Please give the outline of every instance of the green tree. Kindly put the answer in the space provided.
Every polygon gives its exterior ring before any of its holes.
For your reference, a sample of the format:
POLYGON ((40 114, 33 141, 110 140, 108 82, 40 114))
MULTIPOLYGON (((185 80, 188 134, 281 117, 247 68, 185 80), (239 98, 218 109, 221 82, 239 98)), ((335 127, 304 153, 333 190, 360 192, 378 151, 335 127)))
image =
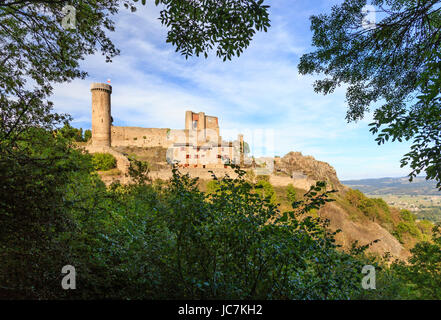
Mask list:
POLYGON ((152 181, 148 175, 150 171, 150 165, 145 161, 141 161, 136 159, 136 157, 129 157, 130 164, 128 170, 128 174, 136 184, 144 184, 148 181, 152 181))
POLYGON ((161 278, 170 280, 157 291, 170 297, 196 299, 345 299, 360 291, 361 261, 337 250, 333 238, 334 234, 326 231, 325 222, 318 218, 304 217, 305 213, 314 208, 318 208, 328 201, 328 193, 322 191, 324 184, 315 185, 305 196, 305 201, 297 202, 291 212, 280 213, 275 205, 267 198, 253 191, 255 186, 244 179, 245 172, 237 169, 238 177, 234 179, 229 177, 217 178, 219 187, 215 193, 203 194, 197 187, 197 179, 193 179, 174 170, 174 175, 166 195, 166 214, 164 218, 174 239, 174 244, 164 271, 168 269, 169 275, 161 278))
POLYGON ((112 169, 116 167, 116 160, 114 156, 108 153, 94 153, 92 156, 92 163, 94 167, 94 169, 99 171, 104 170, 108 170, 112 169))
POLYGON ((251 151, 249 144, 246 142, 244 142, 244 154, 249 154, 251 151))
POLYGON ((297 198, 296 197, 296 191, 293 185, 291 184, 289 184, 286 189, 288 200, 292 203, 294 203, 295 202, 297 198))
POLYGON ((85 130, 84 135, 84 141, 87 142, 92 138, 92 133, 90 129, 86 129, 88 130, 85 130))
POLYGON ((400 212, 400 216, 404 221, 411 222, 415 222, 416 218, 416 216, 408 210, 401 210, 400 212))
POLYGON ((84 141, 82 129, 73 128, 69 123, 65 123, 65 125, 60 129, 56 132, 66 138, 70 139, 77 142, 82 142, 84 141))
POLYGON ((402 263, 396 263, 395 267, 404 280, 411 284, 413 288, 413 298, 424 299, 441 299, 441 233, 439 227, 434 227, 433 232, 433 237, 431 242, 427 241, 417 243, 413 249, 411 249, 412 256, 408 259, 408 264, 402 263))
POLYGON ((212 194, 217 192, 218 189, 219 191, 220 185, 218 180, 211 180, 207 182, 206 189, 208 194, 212 194))
POLYGON ((61 267, 72 261, 68 244, 59 237, 73 228, 75 223, 69 212, 71 202, 67 200, 66 193, 69 184, 82 175, 88 176, 93 169, 89 155, 82 154, 71 142, 61 135, 54 136, 53 132, 38 128, 30 128, 22 137, 18 143, 20 155, 24 154, 30 157, 19 157, 15 154, 6 153, 1 155, 0 178, 2 189, 0 196, 0 297, 9 298, 48 299, 59 293, 61 267), (28 161, 31 156, 33 161, 28 161))
POLYGON ((389 140, 413 141, 410 152, 404 155, 401 161, 401 166, 410 165, 410 181, 418 174, 424 171, 427 179, 435 179, 441 189, 441 118, 440 91, 441 57, 440 53, 441 19, 441 11, 438 0, 374 0, 370 3, 377 8, 377 17, 381 18, 374 27, 363 27, 363 20, 366 16, 362 9, 367 4, 367 0, 346 0, 340 5, 335 5, 330 14, 322 14, 311 17, 312 40, 315 51, 301 56, 299 71, 303 74, 323 73, 327 78, 316 81, 314 87, 316 92, 327 94, 332 93, 338 85, 347 84, 346 96, 348 104, 347 121, 361 120, 370 107, 375 106, 373 123, 370 132, 377 135, 376 140, 380 145, 389 140))
POLYGON ((277 196, 273 187, 269 181, 264 180, 260 180, 256 183, 255 188, 255 192, 259 194, 262 198, 268 199, 272 204, 276 204, 277 200, 277 196))

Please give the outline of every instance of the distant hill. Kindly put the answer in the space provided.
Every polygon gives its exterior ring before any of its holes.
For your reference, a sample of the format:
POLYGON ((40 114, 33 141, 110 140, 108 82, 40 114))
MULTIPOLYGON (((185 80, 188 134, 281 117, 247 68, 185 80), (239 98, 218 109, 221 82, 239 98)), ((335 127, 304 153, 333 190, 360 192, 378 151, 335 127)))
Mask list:
POLYGON ((417 177, 410 183, 408 177, 402 177, 400 178, 384 178, 372 179, 352 180, 340 181, 345 185, 353 189, 357 189, 367 194, 380 195, 388 194, 401 195, 441 195, 441 191, 436 188, 436 182, 432 180, 425 180, 425 177, 417 177))

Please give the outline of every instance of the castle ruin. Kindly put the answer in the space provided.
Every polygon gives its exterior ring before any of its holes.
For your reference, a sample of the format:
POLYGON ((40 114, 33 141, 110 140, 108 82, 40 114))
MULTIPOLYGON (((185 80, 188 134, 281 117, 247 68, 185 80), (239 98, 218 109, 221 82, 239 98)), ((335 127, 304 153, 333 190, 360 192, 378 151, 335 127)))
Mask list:
MULTIPOLYGON (((207 115, 203 112, 196 113, 191 111, 185 111, 185 129, 155 128, 130 127, 114 126, 111 114, 111 102, 112 86, 104 83, 92 83, 91 87, 92 99, 92 140, 87 149, 91 152, 109 152, 115 156, 116 151, 112 148, 123 147, 139 147, 143 148, 154 147, 159 147, 167 149, 167 162, 184 168, 218 169, 227 167, 227 163, 244 164, 244 142, 243 135, 238 135, 237 141, 224 141, 220 135, 219 122, 217 117, 207 115)), ((126 168, 128 164, 127 158, 122 167, 126 168)), ((122 154, 119 154, 116 160, 120 161, 122 154)))
MULTIPOLYGON (((304 175, 298 177, 293 175, 267 173, 267 168, 261 172, 245 151, 245 144, 243 135, 239 134, 236 141, 224 141, 220 134, 219 118, 207 115, 203 112, 196 113, 192 111, 185 111, 185 128, 181 129, 114 126, 111 111, 111 102, 112 86, 104 83, 92 83, 91 87, 92 101, 92 138, 85 148, 90 153, 104 152, 112 154, 117 159, 117 166, 121 173, 119 179, 122 183, 126 183, 130 180, 126 176, 130 163, 126 154, 122 150, 134 148, 141 148, 150 152, 150 148, 160 149, 164 151, 161 160, 167 168, 163 167, 149 173, 151 178, 167 180, 172 176, 169 165, 178 166, 182 172, 201 179, 211 179, 211 172, 221 177, 225 174, 234 175, 234 171, 226 165, 229 163, 237 164, 244 168, 244 164, 254 163, 248 167, 257 174, 269 175, 271 184, 279 186, 285 186, 290 184, 306 190, 315 182, 304 175)), ((262 158, 266 163, 275 163, 281 166, 282 159, 262 158)))

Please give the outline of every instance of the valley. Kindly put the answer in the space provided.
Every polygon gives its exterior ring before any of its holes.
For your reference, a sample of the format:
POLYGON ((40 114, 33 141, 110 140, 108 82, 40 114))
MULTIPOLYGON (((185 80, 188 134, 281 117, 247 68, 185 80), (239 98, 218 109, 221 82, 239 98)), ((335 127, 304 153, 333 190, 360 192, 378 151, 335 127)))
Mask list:
POLYGON ((437 190, 435 181, 428 181, 423 177, 416 177, 413 182, 409 182, 408 177, 401 177, 399 178, 384 178, 374 179, 352 180, 341 181, 344 185, 361 191, 371 198, 381 198, 389 205, 401 209, 405 209, 410 211, 416 215, 418 220, 428 220, 434 222, 441 222, 441 191, 437 190))

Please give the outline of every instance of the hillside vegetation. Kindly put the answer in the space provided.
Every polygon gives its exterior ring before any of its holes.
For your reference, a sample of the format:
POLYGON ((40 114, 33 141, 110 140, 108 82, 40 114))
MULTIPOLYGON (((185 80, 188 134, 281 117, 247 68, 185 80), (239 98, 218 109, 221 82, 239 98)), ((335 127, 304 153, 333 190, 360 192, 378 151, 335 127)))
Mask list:
MULTIPOLYGON (((407 210, 402 210, 389 206, 382 198, 370 198, 360 191, 348 188, 341 184, 333 167, 326 163, 316 160, 310 156, 304 156, 299 152, 291 152, 282 158, 280 163, 276 167, 279 173, 290 175, 294 173, 301 173, 309 179, 326 181, 327 190, 336 189, 337 192, 330 196, 335 202, 328 203, 318 210, 311 210, 308 214, 314 217, 320 217, 328 219, 330 223, 329 227, 334 231, 341 229, 341 233, 336 236, 336 240, 345 249, 349 250, 355 241, 363 245, 372 244, 367 251, 378 255, 391 254, 393 258, 405 259, 410 255, 409 251, 417 242, 429 240, 432 233, 433 223, 425 220, 417 220, 415 215, 407 210)), ((293 202, 303 200, 307 190, 292 186, 271 186, 268 176, 255 176, 249 172, 246 177, 249 182, 258 184, 261 189, 256 189, 260 194, 269 196, 271 203, 278 204, 281 211, 290 210, 293 202)), ((201 180, 199 184, 202 191, 210 191, 217 186, 215 181, 205 182, 201 180)))
POLYGON ((441 222, 441 191, 436 187, 436 183, 432 180, 427 180, 423 177, 415 177, 411 183, 407 177, 401 178, 390 178, 370 179, 343 181, 344 184, 350 187, 358 189, 371 197, 380 197, 387 201, 390 205, 411 211, 416 215, 417 219, 428 220, 435 222, 441 222))
MULTIPOLYGON (((317 181, 326 181, 326 189, 339 191, 332 194, 333 203, 328 203, 318 210, 313 210, 307 214, 316 217, 321 217, 329 220, 329 228, 334 231, 342 230, 336 237, 336 242, 348 251, 356 241, 362 245, 372 244, 367 251, 379 256, 389 254, 394 258, 405 259, 410 255, 409 251, 417 242, 430 239, 433 224, 424 220, 418 221, 414 215, 406 210, 400 210, 390 206, 380 198, 370 198, 358 190, 349 189, 340 182, 334 168, 327 163, 317 160, 310 156, 305 156, 298 152, 291 152, 282 157, 275 167, 277 174, 286 176, 301 175, 313 183, 317 181), (414 218, 406 219, 409 215, 414 218)), ((273 205, 278 205, 281 211, 291 210, 293 202, 305 200, 303 195, 308 191, 292 185, 286 186, 275 186, 271 185, 269 176, 255 176, 252 170, 248 170, 244 178, 249 182, 256 185, 255 192, 264 197, 268 197, 273 205)), ((129 156, 148 163, 150 169, 154 171, 167 167, 165 160, 165 148, 148 148, 126 147, 117 149, 129 156)), ((200 180, 198 186, 201 191, 211 193, 218 187, 219 182, 215 180, 209 181, 200 180)))
POLYGON ((400 243, 378 223, 388 226, 399 235, 418 237, 414 229, 419 226, 411 215, 402 212, 398 217, 381 202, 367 199, 359 192, 335 193, 327 189, 325 182, 318 182, 307 191, 293 187, 275 188, 262 176, 253 178, 235 166, 237 177, 213 177, 212 182, 202 182, 174 170, 170 181, 150 181, 147 176, 149 165, 135 158, 131 159, 130 173, 132 183, 123 185, 117 182, 106 187, 93 167, 92 156, 75 147, 71 138, 34 128, 28 131, 17 152, 25 150, 38 155, 44 165, 36 167, 34 162, 24 162, 18 165, 12 160, 0 167, 4 191, 0 195, 0 297, 8 299, 311 299, 378 299, 441 298, 441 235, 436 227, 430 241, 418 242, 410 252, 407 264, 392 261, 366 251, 379 234, 384 238, 371 246, 387 243, 379 251, 399 256, 400 243), (75 266, 77 273, 77 290, 63 290, 60 285, 63 277, 61 271, 64 265, 75 266), (361 285, 364 265, 374 265, 377 271, 377 291, 366 291, 361 285), (359 230, 358 244, 350 239, 351 230, 359 230))
MULTIPOLYGON (((370 242, 378 239, 380 241, 374 245, 368 250, 380 255, 394 251, 394 257, 402 259, 407 257, 411 248, 419 241, 426 241, 431 238, 433 225, 430 221, 424 220, 417 221, 416 216, 408 210, 400 210, 390 206, 383 200, 379 198, 373 199, 368 197, 358 190, 349 189, 341 192, 334 193, 331 197, 335 202, 329 203, 318 210, 312 210, 311 215, 316 217, 319 216, 330 220, 330 225, 334 230, 342 229, 342 233, 337 237, 337 241, 347 249, 351 247, 351 241, 358 241, 364 245, 370 242), (398 241, 394 241, 387 233, 394 237, 398 241), (398 247, 401 243, 402 248, 398 247)), ((290 187, 274 187, 276 198, 282 210, 288 210, 292 202, 292 197, 288 196, 290 187)), ((302 200, 305 190, 295 188, 296 200, 302 200)))

